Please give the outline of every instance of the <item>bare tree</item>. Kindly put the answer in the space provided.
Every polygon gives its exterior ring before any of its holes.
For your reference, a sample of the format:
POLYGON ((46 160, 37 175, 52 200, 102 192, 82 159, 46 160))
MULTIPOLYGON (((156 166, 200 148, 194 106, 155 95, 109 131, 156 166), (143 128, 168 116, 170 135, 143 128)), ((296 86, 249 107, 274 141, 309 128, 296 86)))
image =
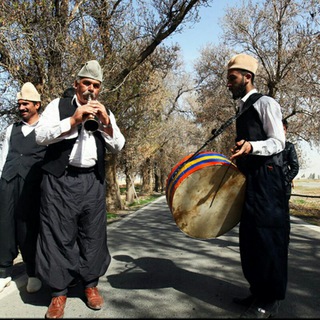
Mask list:
MULTIPOLYGON (((125 131, 131 125, 130 118, 132 111, 128 106, 128 99, 131 93, 122 88, 126 82, 140 73, 139 68, 147 62, 156 51, 160 52, 165 48, 160 44, 172 34, 181 30, 187 21, 196 21, 198 8, 202 5, 207 5, 208 0, 170 0, 138 1, 134 3, 129 0, 60 0, 56 1, 40 0, 35 1, 19 0, 10 0, 1 3, 0 12, 0 82, 3 94, 7 99, 7 105, 2 105, 3 115, 15 115, 14 97, 8 96, 13 92, 24 82, 29 81, 35 84, 42 96, 42 100, 44 105, 53 98, 60 96, 64 90, 72 84, 80 64, 90 59, 98 59, 104 70, 104 87, 101 97, 106 104, 112 107, 121 127, 125 131)), ((107 201, 110 208, 119 207, 118 189, 113 187, 117 185, 115 175, 117 163, 117 157, 110 155, 108 159, 107 177, 108 185, 108 196, 107 201), (110 199, 116 199, 114 204, 110 199)), ((155 70, 164 69, 170 67, 172 56, 168 55, 159 60, 155 70)), ((142 87, 136 86, 138 96, 142 87)), ((149 114, 147 109, 144 114, 149 114)))
POLYGON ((318 129, 320 120, 318 115, 319 103, 319 38, 320 34, 319 27, 319 17, 320 5, 318 1, 272 0, 267 0, 254 4, 247 0, 244 5, 238 8, 230 8, 225 16, 224 28, 225 44, 237 51, 243 51, 252 54, 258 58, 260 65, 257 81, 258 86, 267 94, 277 99, 282 107, 284 117, 293 117, 291 122, 296 136, 307 141, 318 142, 320 138, 318 129), (248 19, 242 19, 245 15, 248 19))
MULTIPOLYGON (((227 8, 223 23, 223 43, 216 46, 209 46, 203 51, 197 66, 197 71, 199 84, 199 97, 202 107, 197 114, 198 120, 205 126, 214 126, 235 113, 235 106, 226 88, 226 64, 233 54, 244 52, 255 56, 259 61, 259 67, 255 82, 260 91, 275 98, 281 104, 283 116, 290 119, 291 124, 290 139, 294 142, 300 139, 319 144, 320 133, 318 129, 320 122, 318 110, 320 106, 319 91, 319 17, 320 6, 318 1, 272 0, 267 0, 254 3, 250 0, 246 0, 234 7, 227 8)), ((221 150, 229 150, 229 144, 233 142, 227 129, 221 138, 225 142, 220 144, 221 150)), ((219 144, 219 139, 215 142, 219 144)))

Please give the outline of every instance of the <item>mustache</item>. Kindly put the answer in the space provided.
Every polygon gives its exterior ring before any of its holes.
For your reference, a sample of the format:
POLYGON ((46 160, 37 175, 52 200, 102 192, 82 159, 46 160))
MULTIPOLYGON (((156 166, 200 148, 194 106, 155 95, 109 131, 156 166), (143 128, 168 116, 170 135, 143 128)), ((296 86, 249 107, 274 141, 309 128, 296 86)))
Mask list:
POLYGON ((84 92, 83 95, 85 97, 88 99, 89 99, 89 97, 94 100, 96 97, 94 93, 89 91, 90 90, 88 90, 84 92))
POLYGON ((29 112, 29 110, 27 109, 21 109, 20 108, 19 113, 29 112))

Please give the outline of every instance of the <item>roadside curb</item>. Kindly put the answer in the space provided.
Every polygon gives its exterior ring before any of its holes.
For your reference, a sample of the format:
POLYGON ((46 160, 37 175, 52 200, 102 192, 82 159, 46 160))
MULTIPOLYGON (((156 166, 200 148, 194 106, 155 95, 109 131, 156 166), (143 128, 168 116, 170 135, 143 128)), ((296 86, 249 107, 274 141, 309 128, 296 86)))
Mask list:
POLYGON ((299 222, 300 225, 306 227, 315 231, 320 232, 320 226, 314 225, 308 222, 307 222, 300 218, 290 215, 290 220, 293 221, 299 222))

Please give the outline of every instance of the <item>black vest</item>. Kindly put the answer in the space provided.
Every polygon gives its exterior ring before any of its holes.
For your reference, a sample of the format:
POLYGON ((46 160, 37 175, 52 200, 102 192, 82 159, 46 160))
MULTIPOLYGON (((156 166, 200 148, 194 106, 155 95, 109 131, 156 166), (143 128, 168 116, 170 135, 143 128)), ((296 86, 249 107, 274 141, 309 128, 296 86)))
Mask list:
POLYGON ((259 93, 255 93, 250 95, 244 104, 242 108, 241 115, 237 118, 236 123, 236 130, 237 134, 236 141, 239 141, 243 139, 249 141, 253 141, 264 140, 267 138, 265 132, 264 134, 263 125, 256 110, 252 107, 255 102, 263 96, 259 93))
MULTIPOLYGON (((56 143, 49 145, 44 159, 44 164, 42 168, 47 172, 57 177, 62 176, 69 164, 69 157, 75 142, 76 138, 71 139, 65 139, 56 143)), ((97 156, 98 160, 95 166, 95 171, 100 181, 103 181, 105 177, 105 150, 106 144, 100 132, 97 131, 93 133, 95 140, 97 148, 97 156)), ((61 98, 59 102, 59 106, 60 120, 62 120, 73 115, 77 107, 75 100, 72 104, 72 98, 61 98)), ((80 133, 81 124, 79 127, 79 131, 80 133)))
POLYGON ((15 176, 20 175, 24 180, 28 181, 41 180, 42 174, 41 166, 43 162, 43 158, 45 154, 46 146, 41 146, 36 143, 35 138, 35 134, 34 130, 25 137, 22 132, 22 122, 18 122, 13 124, 10 140, 9 148, 8 153, 5 164, 3 168, 2 174, 2 178, 9 181, 15 177, 15 176))
MULTIPOLYGON (((237 118, 236 123, 236 132, 237 134, 236 141, 239 141, 243 139, 249 141, 253 141, 266 140, 267 136, 263 129, 263 125, 255 108, 252 107, 255 102, 263 96, 261 93, 253 93, 247 100, 244 104, 242 114, 237 118)), ((236 161, 237 166, 245 175, 248 171, 253 170, 264 164, 271 164, 273 163, 282 166, 282 155, 280 152, 279 154, 268 156, 253 155, 249 155, 237 158, 236 161)))

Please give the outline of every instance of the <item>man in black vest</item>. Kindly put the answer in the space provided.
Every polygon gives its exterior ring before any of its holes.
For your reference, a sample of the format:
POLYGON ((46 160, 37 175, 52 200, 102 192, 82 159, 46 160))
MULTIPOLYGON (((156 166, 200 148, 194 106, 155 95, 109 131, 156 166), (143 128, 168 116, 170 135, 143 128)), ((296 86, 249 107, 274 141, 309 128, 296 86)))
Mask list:
POLYGON ((287 279, 289 217, 286 208, 284 177, 282 169, 282 151, 285 145, 285 137, 283 129, 281 109, 279 105, 273 98, 266 96, 259 96, 253 84, 258 65, 257 59, 245 54, 240 54, 233 57, 228 64, 227 85, 232 94, 234 99, 239 99, 239 109, 240 115, 236 121, 236 133, 235 146, 232 150, 231 160, 235 160, 238 167, 246 177, 246 189, 244 205, 239 228, 240 255, 243 273, 249 284, 251 294, 245 299, 235 298, 234 302, 246 306, 247 310, 239 318, 268 318, 276 315, 278 311, 279 301, 285 299, 287 279))
MULTIPOLYGON (((285 147, 285 148, 282 153, 283 153, 283 169, 285 181, 286 195, 286 209, 288 213, 288 217, 290 218, 290 207, 289 203, 291 196, 293 184, 293 179, 295 178, 299 171, 299 163, 297 153, 294 144, 286 140, 285 147)), ((282 120, 285 136, 287 135, 288 123, 286 119, 282 120)), ((290 238, 290 229, 289 231, 288 235, 290 238)), ((290 228, 290 224, 289 222, 288 227, 290 228)))
MULTIPOLYGON (((285 146, 285 148, 283 152, 283 169, 285 178, 286 194, 287 202, 288 206, 287 210, 289 211, 289 201, 291 197, 292 188, 293 182, 293 180, 297 175, 299 171, 299 163, 297 153, 294 144, 288 141, 286 141, 285 146)), ((285 119, 282 120, 285 136, 287 133, 288 125, 288 121, 285 119)))
POLYGON ((103 298, 100 294, 97 287, 99 279, 106 272, 111 260, 107 245, 106 219, 105 153, 107 147, 110 152, 117 153, 124 147, 125 139, 117 125, 113 113, 97 100, 102 84, 102 70, 97 60, 92 60, 85 63, 79 72, 74 83, 75 93, 74 97, 58 98, 49 103, 42 115, 39 125, 36 131, 36 139, 39 144, 48 146, 43 165, 44 174, 42 186, 43 195, 41 199, 40 220, 41 227, 37 245, 37 270, 42 280, 50 286, 52 291, 52 299, 45 318, 63 318, 68 288, 74 279, 80 278, 83 284, 88 307, 95 310, 101 310, 103 303, 103 298), (88 118, 97 129, 86 129, 88 118))
POLYGON ((40 280, 35 276, 35 258, 36 244, 39 228, 40 184, 42 177, 42 172, 41 167, 46 147, 38 145, 35 140, 35 134, 34 130, 38 123, 39 119, 39 111, 41 107, 40 95, 32 83, 28 82, 22 86, 21 91, 17 93, 18 108, 22 120, 11 125, 6 130, 6 134, 1 151, 0 162, 0 174, 1 178, 0 183, 0 292, 10 284, 13 262, 20 250, 22 258, 26 265, 26 271, 28 276, 28 280, 26 290, 30 293, 36 292, 41 288, 42 284, 40 280))

